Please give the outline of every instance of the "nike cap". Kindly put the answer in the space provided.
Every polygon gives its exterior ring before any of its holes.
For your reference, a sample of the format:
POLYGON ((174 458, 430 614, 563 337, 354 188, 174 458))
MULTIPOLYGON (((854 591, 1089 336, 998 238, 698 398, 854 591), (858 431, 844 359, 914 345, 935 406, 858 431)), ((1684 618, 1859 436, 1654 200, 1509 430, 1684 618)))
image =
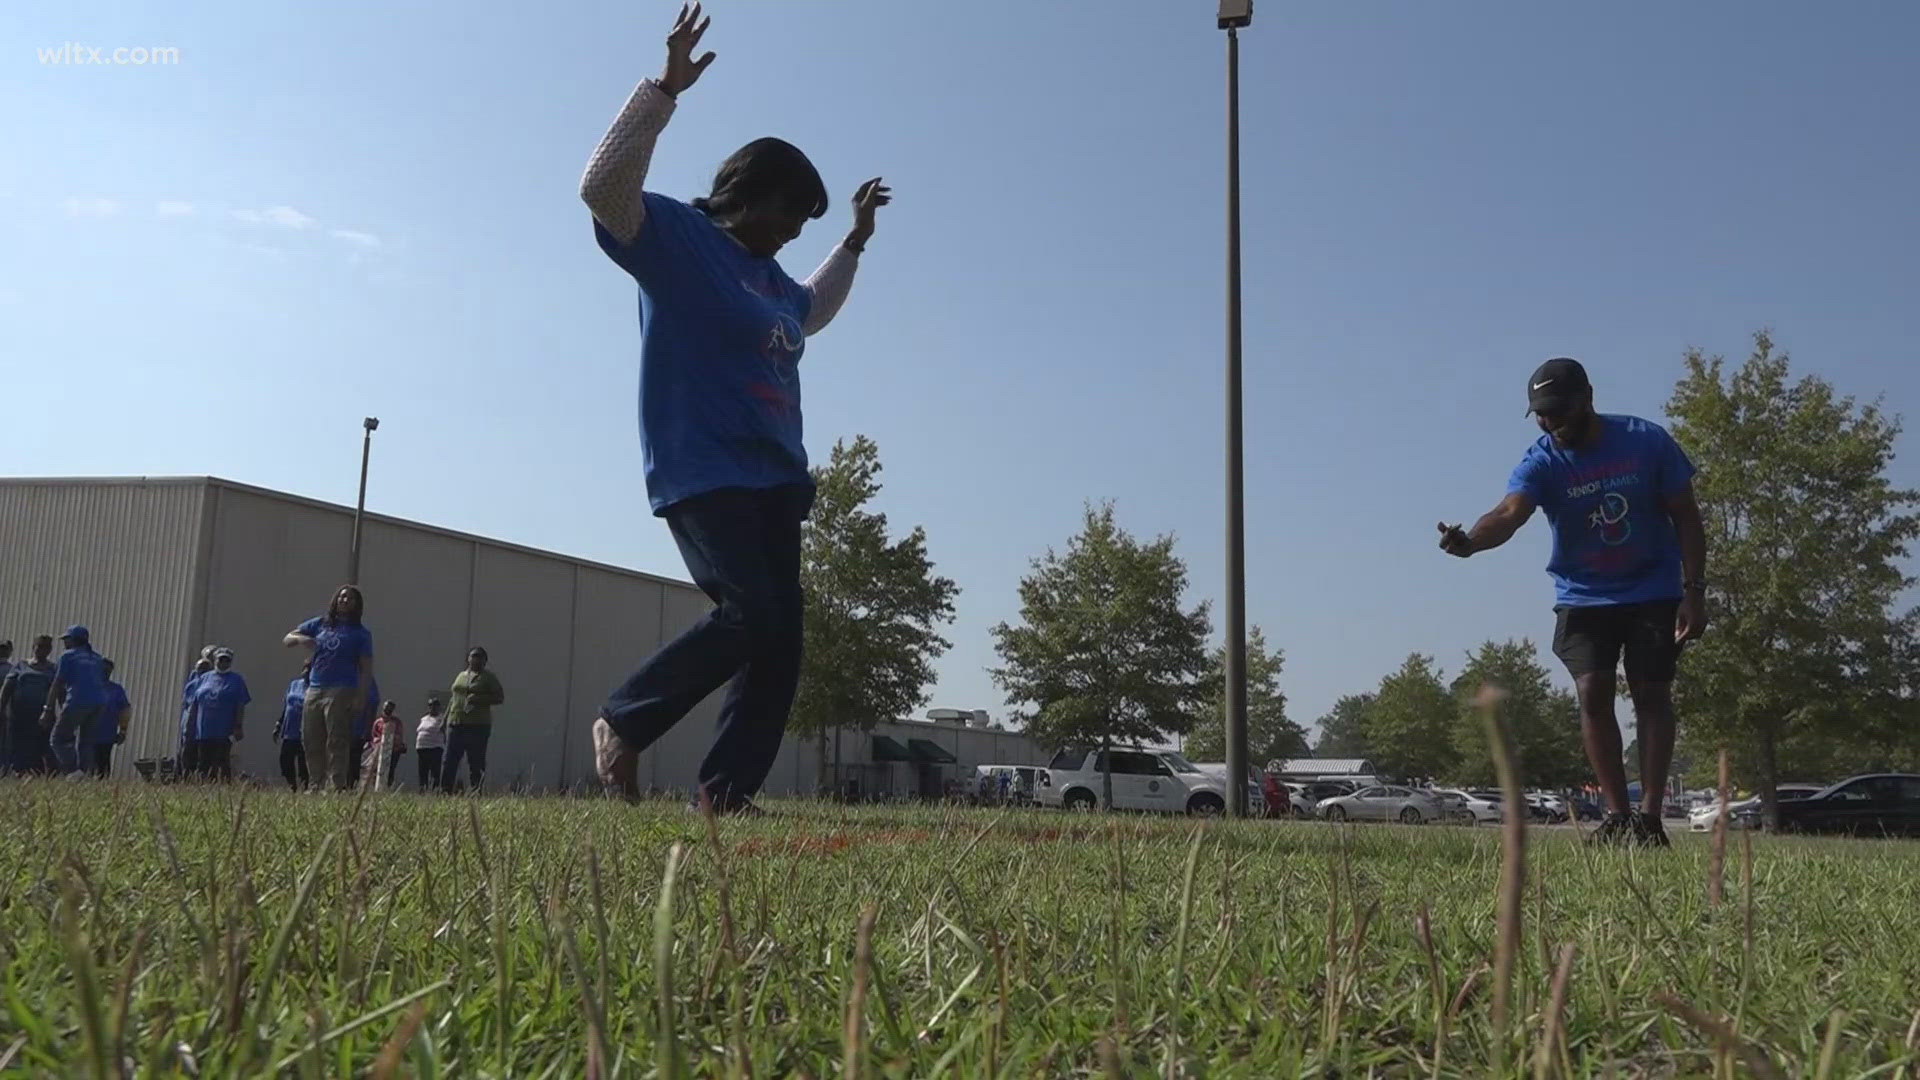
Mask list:
POLYGON ((1528 380, 1528 413, 1555 413, 1577 404, 1581 397, 1592 390, 1585 368, 1576 359, 1561 357, 1549 360, 1540 366, 1528 380))

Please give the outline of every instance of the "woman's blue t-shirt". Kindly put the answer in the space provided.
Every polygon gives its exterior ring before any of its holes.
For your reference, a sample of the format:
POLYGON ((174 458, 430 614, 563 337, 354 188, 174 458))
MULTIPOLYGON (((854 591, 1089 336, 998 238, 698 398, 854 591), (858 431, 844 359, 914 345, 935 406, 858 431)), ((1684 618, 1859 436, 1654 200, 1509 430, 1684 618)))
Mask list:
POLYGON ((721 488, 759 488, 811 484, 803 438, 799 365, 805 344, 802 328, 811 309, 812 295, 787 275, 773 258, 756 257, 691 205, 654 193, 645 193, 646 220, 633 240, 624 244, 595 222, 595 235, 603 251, 638 282, 641 332, 640 418, 646 481, 651 507, 657 514, 687 498, 721 488))

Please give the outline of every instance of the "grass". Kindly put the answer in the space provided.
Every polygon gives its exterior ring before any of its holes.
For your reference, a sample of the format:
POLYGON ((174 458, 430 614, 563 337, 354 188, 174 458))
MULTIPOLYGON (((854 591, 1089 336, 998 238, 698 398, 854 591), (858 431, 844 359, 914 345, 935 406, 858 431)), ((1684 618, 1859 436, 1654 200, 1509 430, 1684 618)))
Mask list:
POLYGON ((773 819, 709 822, 678 807, 556 799, 334 798, 239 790, 0 782, 0 1072, 8 1075, 557 1077, 1252 1076, 1920 1076, 1920 843, 1753 837, 1750 864, 1738 839, 1728 845, 1724 902, 1710 905, 1708 842, 1680 836, 1671 852, 1590 852, 1567 830, 1530 833, 1505 1029, 1494 1024, 1492 995, 1502 857, 1499 830, 1071 816, 1059 812, 779 805, 773 819))

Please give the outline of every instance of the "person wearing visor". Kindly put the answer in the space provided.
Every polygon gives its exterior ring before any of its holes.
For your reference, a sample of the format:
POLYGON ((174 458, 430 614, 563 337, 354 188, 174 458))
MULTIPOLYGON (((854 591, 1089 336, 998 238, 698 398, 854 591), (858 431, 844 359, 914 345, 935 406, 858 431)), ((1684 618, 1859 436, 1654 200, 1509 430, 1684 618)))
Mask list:
POLYGON ((1509 477, 1505 498, 1470 528, 1440 523, 1440 548, 1461 559, 1505 544, 1538 508, 1544 511, 1553 534, 1547 571, 1556 589, 1554 649, 1576 684, 1585 751, 1610 812, 1591 836, 1593 842, 1667 847, 1661 810, 1676 736, 1671 689, 1681 648, 1705 630, 1705 531, 1691 482, 1695 467, 1664 428, 1637 416, 1596 413, 1587 372, 1577 359, 1550 359, 1528 378, 1528 411, 1542 432, 1509 477), (1638 730, 1643 797, 1637 812, 1630 806, 1620 731, 1615 717, 1616 671, 1623 659, 1638 730))
POLYGON ((798 682, 802 646, 801 529, 815 498, 802 433, 800 361, 808 339, 834 319, 849 291, 877 212, 892 196, 879 177, 864 182, 853 195, 853 227, 804 284, 791 279, 775 257, 829 207, 828 189, 803 152, 778 138, 756 138, 721 164, 708 195, 685 202, 644 188, 657 138, 683 97, 715 59, 696 51, 709 26, 697 4, 683 9, 667 39, 664 72, 635 89, 590 159, 580 186, 600 248, 637 283, 641 343, 640 410, 645 479, 651 510, 666 521, 694 581, 716 605, 711 613, 651 656, 609 696, 592 722, 597 773, 610 791, 637 796, 637 755, 722 684, 730 684, 720 711, 717 736, 697 775, 702 791, 720 811, 748 813, 781 745, 798 682))
POLYGON ((231 779, 231 749, 234 742, 242 741, 245 706, 252 700, 245 680, 234 668, 234 652, 223 646, 214 651, 212 670, 193 681, 190 693, 189 733, 191 737, 196 774, 205 779, 231 779))

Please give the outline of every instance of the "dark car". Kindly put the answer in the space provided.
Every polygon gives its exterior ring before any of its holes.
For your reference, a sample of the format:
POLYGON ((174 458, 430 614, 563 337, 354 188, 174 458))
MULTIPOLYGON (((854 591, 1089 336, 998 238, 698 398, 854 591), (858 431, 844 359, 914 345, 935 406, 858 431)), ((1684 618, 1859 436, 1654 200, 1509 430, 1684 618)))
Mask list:
MULTIPOLYGON (((1809 797, 1778 803, 1780 831, 1880 836, 1920 836, 1920 775, 1897 773, 1860 775, 1840 782, 1809 797)), ((1763 821, 1763 808, 1757 804, 1738 811, 1742 826, 1759 827, 1763 821)))

